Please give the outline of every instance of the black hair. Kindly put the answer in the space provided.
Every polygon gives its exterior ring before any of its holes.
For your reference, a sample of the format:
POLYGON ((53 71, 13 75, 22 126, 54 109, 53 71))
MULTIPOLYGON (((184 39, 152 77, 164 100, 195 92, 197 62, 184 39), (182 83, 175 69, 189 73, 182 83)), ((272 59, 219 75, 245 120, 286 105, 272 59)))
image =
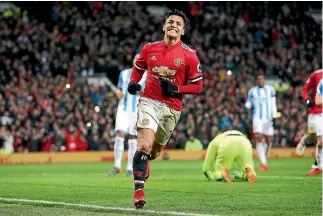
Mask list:
POLYGON ((188 19, 184 12, 180 10, 174 9, 176 10, 172 10, 167 13, 164 21, 166 22, 166 21, 169 17, 173 15, 178 16, 179 16, 183 19, 185 26, 188 22, 188 19))

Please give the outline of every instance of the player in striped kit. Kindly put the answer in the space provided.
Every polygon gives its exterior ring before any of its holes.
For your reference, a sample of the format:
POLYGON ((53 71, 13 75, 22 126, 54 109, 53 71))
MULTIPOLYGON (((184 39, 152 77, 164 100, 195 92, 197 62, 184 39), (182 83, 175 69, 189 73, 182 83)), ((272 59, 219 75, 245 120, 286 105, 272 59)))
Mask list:
POLYGON ((273 87, 265 84, 264 73, 259 73, 256 79, 257 85, 248 91, 248 99, 245 105, 247 108, 252 110, 253 130, 256 136, 256 148, 261 165, 260 166, 260 171, 264 171, 268 169, 267 160, 267 154, 272 144, 273 137, 274 131, 274 119, 276 116, 277 111, 275 91, 273 87), (265 143, 263 143, 263 138, 265 138, 265 143))
POLYGON ((323 80, 322 78, 319 84, 318 83, 317 91, 315 99, 315 104, 318 106, 322 106, 323 89, 323 80))
MULTIPOLYGON (((298 155, 302 155, 307 145, 311 145, 317 143, 317 139, 318 133, 322 127, 323 118, 322 109, 322 105, 317 105, 315 100, 319 89, 319 84, 322 79, 323 70, 319 69, 311 73, 302 90, 302 95, 305 102, 308 108, 308 129, 307 133, 303 136, 301 140, 298 144, 296 148, 296 152, 298 155)), ((319 174, 322 172, 322 168, 319 167, 318 160, 322 156, 320 155, 317 148, 316 157, 314 163, 310 169, 307 174, 311 176, 319 174)))
MULTIPOLYGON (((121 171, 121 166, 122 158, 124 150, 124 146, 125 136, 128 135, 128 157, 127 170, 126 175, 131 177, 133 173, 133 169, 132 165, 133 161, 133 157, 137 149, 137 132, 135 128, 137 117, 137 106, 139 99, 140 95, 133 95, 129 94, 127 90, 131 75, 132 71, 132 67, 124 70, 120 72, 118 80, 118 89, 116 94, 119 99, 116 118, 115 125, 116 136, 114 146, 114 155, 115 165, 111 171, 110 170, 109 176, 113 176, 117 173, 121 171)), ((145 84, 146 78, 145 74, 139 83, 143 86, 145 84)), ((138 53, 134 58, 133 63, 140 57, 138 53)))

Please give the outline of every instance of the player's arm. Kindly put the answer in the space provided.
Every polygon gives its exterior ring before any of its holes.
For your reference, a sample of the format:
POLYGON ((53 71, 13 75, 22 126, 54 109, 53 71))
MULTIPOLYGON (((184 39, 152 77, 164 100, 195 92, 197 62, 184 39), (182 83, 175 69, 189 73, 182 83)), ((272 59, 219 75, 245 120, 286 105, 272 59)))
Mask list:
POLYGON ((167 80, 161 79, 161 87, 165 95, 173 96, 179 94, 200 94, 202 90, 202 80, 203 76, 201 66, 198 58, 196 54, 196 52, 193 52, 188 59, 188 69, 187 67, 188 75, 188 84, 184 85, 176 85, 167 80))
POLYGON ((209 144, 208 146, 206 155, 202 169, 203 174, 210 180, 215 180, 214 170, 212 168, 215 163, 216 157, 217 157, 218 147, 219 135, 213 139, 209 144))
POLYGON ((308 107, 312 107, 314 106, 314 102, 311 97, 310 99, 309 93, 309 90, 313 88, 314 86, 314 80, 312 74, 311 74, 306 82, 303 87, 302 92, 302 96, 308 107))
POLYGON ((271 88, 271 106, 273 117, 274 118, 276 118, 277 112, 276 96, 276 93, 274 88, 272 86, 271 88))
POLYGON ((323 81, 321 80, 317 88, 317 93, 315 99, 315 104, 319 106, 323 106, 322 100, 323 98, 323 81))
POLYGON ((115 93, 119 100, 123 98, 125 94, 126 93, 122 91, 123 88, 122 87, 123 81, 122 76, 123 78, 122 73, 122 71, 121 71, 118 78, 118 83, 117 88, 118 88, 115 93))
POLYGON ((253 95, 251 90, 249 90, 248 94, 247 103, 246 101, 245 106, 247 109, 251 109, 252 105, 253 95))
POLYGON ((146 59, 147 46, 145 45, 142 50, 139 57, 136 61, 133 67, 132 73, 130 78, 130 82, 128 86, 128 92, 133 95, 140 91, 142 87, 141 86, 139 83, 142 78, 144 73, 148 68, 147 62, 146 59))
POLYGON ((189 64, 188 69, 188 77, 189 81, 187 85, 182 85, 178 86, 178 92, 181 94, 200 94, 202 90, 203 85, 202 84, 203 75, 201 65, 196 53, 197 52, 195 52, 190 55, 190 56, 188 64, 189 64))

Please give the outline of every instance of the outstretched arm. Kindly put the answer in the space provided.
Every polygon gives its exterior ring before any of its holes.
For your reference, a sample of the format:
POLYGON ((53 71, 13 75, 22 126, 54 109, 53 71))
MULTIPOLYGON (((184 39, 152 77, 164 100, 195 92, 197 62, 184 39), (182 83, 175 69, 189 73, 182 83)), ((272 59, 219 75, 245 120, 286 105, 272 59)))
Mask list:
POLYGON ((217 140, 215 139, 212 141, 211 141, 208 147, 206 155, 202 169, 202 171, 206 177, 210 180, 215 180, 214 168, 213 167, 215 163, 217 155, 218 147, 218 146, 216 143, 217 140))

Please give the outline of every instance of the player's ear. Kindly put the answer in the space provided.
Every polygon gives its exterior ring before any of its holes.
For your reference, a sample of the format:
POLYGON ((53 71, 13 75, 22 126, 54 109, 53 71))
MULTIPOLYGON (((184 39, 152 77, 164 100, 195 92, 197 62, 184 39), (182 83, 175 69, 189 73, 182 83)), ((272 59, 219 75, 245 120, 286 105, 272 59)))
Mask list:
POLYGON ((183 29, 182 35, 186 34, 185 33, 185 29, 183 29))
POLYGON ((163 29, 162 27, 163 32, 165 32, 165 25, 163 25, 163 29))

